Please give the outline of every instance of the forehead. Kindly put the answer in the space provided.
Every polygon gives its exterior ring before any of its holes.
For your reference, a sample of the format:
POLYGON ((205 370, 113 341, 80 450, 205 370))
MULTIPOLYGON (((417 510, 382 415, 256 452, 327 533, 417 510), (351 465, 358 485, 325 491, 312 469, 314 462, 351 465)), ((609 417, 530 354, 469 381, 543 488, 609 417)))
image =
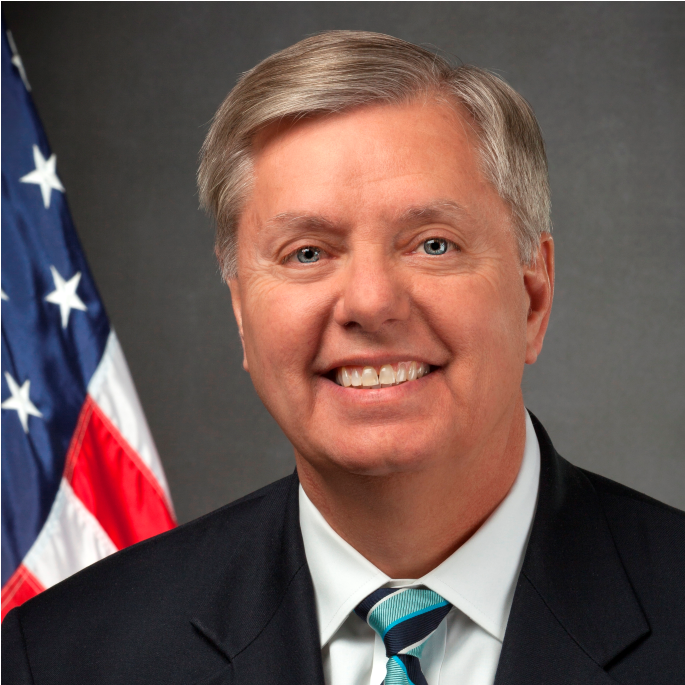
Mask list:
POLYGON ((373 105, 346 112, 293 122, 283 122, 264 131, 255 141, 252 189, 240 221, 241 230, 252 228, 286 228, 293 219, 302 229, 301 217, 310 217, 336 227, 377 226, 381 223, 407 225, 413 218, 426 220, 459 214, 480 225, 492 212, 510 214, 508 209, 482 174, 477 137, 467 115, 455 106, 429 99, 401 105, 373 105))

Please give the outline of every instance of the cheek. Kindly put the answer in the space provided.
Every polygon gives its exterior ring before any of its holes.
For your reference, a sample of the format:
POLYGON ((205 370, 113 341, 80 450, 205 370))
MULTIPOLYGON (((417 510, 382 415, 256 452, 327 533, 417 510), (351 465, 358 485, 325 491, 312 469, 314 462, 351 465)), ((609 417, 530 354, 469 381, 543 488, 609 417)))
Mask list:
POLYGON ((451 284, 437 283, 432 288, 424 290, 419 296, 433 329, 444 345, 450 349, 454 360, 467 361, 469 366, 497 368, 511 366, 512 359, 524 359, 526 340, 526 326, 525 305, 523 301, 524 289, 517 278, 503 280, 498 276, 491 278, 481 275, 455 278, 451 284))
POLYGON ((255 379, 268 375, 270 383, 302 373, 316 352, 325 320, 325 305, 320 298, 312 298, 309 289, 279 282, 257 282, 250 285, 243 318, 245 342, 251 373, 255 379))

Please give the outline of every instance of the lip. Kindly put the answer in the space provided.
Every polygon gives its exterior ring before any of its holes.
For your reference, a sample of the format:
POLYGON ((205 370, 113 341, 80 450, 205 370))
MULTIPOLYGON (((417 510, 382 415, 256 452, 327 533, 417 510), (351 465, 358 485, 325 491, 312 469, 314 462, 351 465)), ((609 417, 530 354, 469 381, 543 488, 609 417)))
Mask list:
POLYGON ((420 356, 415 356, 410 353, 405 354, 379 355, 351 357, 335 361, 332 365, 328 365, 321 371, 315 371, 322 376, 327 376, 339 368, 344 366, 349 367, 357 366, 361 367, 368 366, 379 368, 386 364, 394 365, 403 362, 414 361, 427 364, 432 368, 439 368, 440 365, 435 364, 427 359, 420 356))

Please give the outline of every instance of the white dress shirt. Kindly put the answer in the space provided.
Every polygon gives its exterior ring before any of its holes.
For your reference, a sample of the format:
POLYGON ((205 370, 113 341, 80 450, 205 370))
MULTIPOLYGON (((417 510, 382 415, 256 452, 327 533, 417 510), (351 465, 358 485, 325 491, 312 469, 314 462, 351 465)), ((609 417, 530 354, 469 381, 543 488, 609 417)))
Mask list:
POLYGON ((383 573, 345 541, 333 530, 299 486, 300 521, 306 555, 314 587, 326 685, 381 685, 386 673, 385 649, 379 636, 353 612, 359 602, 379 587, 420 586, 434 590, 454 606, 426 644, 421 659, 421 667, 429 685, 493 685, 498 662, 516 583, 521 567, 536 506, 540 465, 539 444, 530 418, 526 412, 526 442, 520 471, 510 491, 498 507, 470 539, 434 570, 418 580, 393 580, 383 573))

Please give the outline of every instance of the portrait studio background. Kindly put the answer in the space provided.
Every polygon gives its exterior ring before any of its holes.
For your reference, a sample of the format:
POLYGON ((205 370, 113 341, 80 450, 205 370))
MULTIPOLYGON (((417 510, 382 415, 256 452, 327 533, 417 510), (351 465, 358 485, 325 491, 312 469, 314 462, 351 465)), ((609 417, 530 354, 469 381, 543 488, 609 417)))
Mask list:
POLYGON ((496 71, 533 104, 548 145, 557 256, 556 298, 541 360, 525 371, 525 403, 543 421, 560 453, 575 463, 685 509, 685 145, 685 12, 682 4, 497 3, 8 3, 2 9, 23 59, 83 245, 112 322, 120 338, 166 471, 180 522, 187 521, 291 472, 295 465, 289 443, 259 401, 241 364, 241 351, 227 288, 221 283, 212 252, 212 225, 199 210, 195 179, 198 153, 211 117, 240 74, 270 54, 310 34, 327 29, 362 29, 388 33, 496 71))

